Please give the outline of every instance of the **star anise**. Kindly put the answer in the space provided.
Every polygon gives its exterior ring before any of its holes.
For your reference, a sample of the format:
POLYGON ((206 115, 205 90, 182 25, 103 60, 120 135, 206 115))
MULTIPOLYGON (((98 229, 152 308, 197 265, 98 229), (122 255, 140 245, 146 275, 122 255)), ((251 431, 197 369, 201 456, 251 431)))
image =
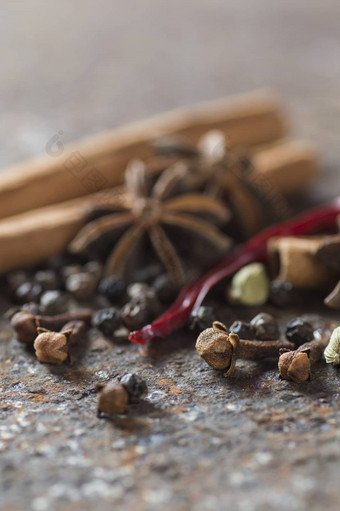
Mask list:
POLYGON ((253 172, 254 168, 250 157, 244 153, 240 153, 230 150, 228 141, 223 132, 216 130, 210 130, 198 142, 197 147, 186 142, 177 137, 160 139, 154 143, 156 153, 164 157, 172 160, 176 157, 184 162, 187 166, 188 172, 185 180, 189 188, 202 190, 212 197, 219 197, 226 196, 245 231, 245 235, 248 236, 259 230, 265 223, 265 211, 269 210, 271 219, 282 220, 288 215, 290 209, 285 199, 275 191, 275 187, 262 176, 253 172))
POLYGON ((81 253, 105 236, 120 233, 123 228, 124 233, 120 236, 106 262, 106 275, 115 274, 122 275, 128 258, 144 234, 148 235, 154 250, 168 272, 176 283, 181 284, 186 281, 184 269, 177 250, 167 234, 166 229, 170 227, 177 228, 207 240, 216 249, 221 252, 226 250, 230 244, 230 239, 217 228, 216 224, 227 221, 230 215, 229 211, 225 205, 220 201, 198 193, 190 193, 172 196, 174 189, 186 171, 186 167, 181 164, 169 168, 160 175, 150 191, 148 185, 148 173, 144 163, 135 159, 128 167, 126 174, 126 184, 127 194, 123 205, 121 200, 111 200, 109 204, 102 204, 96 207, 96 212, 102 210, 106 216, 95 219, 84 227, 70 244, 70 251, 77 253, 81 253), (214 220, 213 222, 200 218, 200 214, 214 220))

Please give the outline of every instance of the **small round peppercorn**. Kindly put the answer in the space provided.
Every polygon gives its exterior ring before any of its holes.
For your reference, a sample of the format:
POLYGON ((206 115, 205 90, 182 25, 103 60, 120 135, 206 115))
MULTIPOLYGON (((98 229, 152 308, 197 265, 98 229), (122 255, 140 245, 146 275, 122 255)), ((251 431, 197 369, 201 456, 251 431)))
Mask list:
POLYGON ((66 281, 68 277, 75 274, 82 273, 83 269, 84 268, 80 265, 78 264, 75 264, 63 267, 62 266, 61 272, 63 280, 66 281))
POLYGON ((273 340, 278 339, 279 335, 279 329, 277 320, 271 315, 267 313, 260 313, 251 320, 250 325, 255 329, 255 333, 256 339, 263 340, 273 340))
POLYGON ((41 307, 45 314, 52 314, 50 315, 58 314, 69 311, 70 299, 68 295, 58 290, 51 290, 45 292, 41 295, 40 302, 41 307))
POLYGON ((189 322, 189 327, 191 330, 195 330, 199 332, 208 328, 212 325, 216 318, 212 307, 206 306, 201 306, 192 311, 189 322))
POLYGON ((45 311, 44 310, 39 304, 33 302, 29 302, 22 305, 20 309, 21 311, 25 311, 30 313, 34 315, 38 315, 45 311))
POLYGON ((172 302, 176 297, 179 291, 179 287, 176 285, 168 274, 163 274, 158 277, 154 282, 153 287, 156 293, 156 295, 160 302, 166 304, 172 302))
POLYGON ((156 298, 156 292, 153 288, 146 284, 138 282, 135 283, 130 285, 129 285, 127 289, 127 293, 128 297, 134 300, 134 299, 141 300, 152 300, 156 298))
POLYGON ((121 378, 120 382, 128 392, 129 396, 131 402, 136 402, 147 395, 148 391, 147 385, 144 379, 139 376, 139 375, 131 373, 127 373, 121 378))
POLYGON ((126 327, 130 330, 134 330, 142 327, 149 320, 150 312, 146 301, 135 300, 131 300, 122 307, 121 312, 121 316, 122 320, 126 327))
POLYGON ((240 339, 249 340, 253 340, 256 338, 255 329, 251 324, 244 321, 238 321, 240 320, 236 321, 230 326, 229 331, 234 333, 238 335, 240 339))
POLYGON ((25 271, 16 271, 9 273, 6 278, 8 284, 11 291, 11 292, 15 293, 18 288, 23 284, 27 283, 30 279, 31 278, 29 274, 25 271))
POLYGON ((162 273, 162 266, 157 264, 153 264, 149 265, 143 265, 143 267, 142 268, 137 270, 134 274, 134 281, 144 283, 150 283, 162 273))
POLYGON ((295 289, 293 287, 291 283, 286 281, 273 280, 270 285, 270 302, 277 307, 288 307, 294 305, 298 305, 301 300, 301 294, 295 289))
POLYGON ((95 313, 92 320, 92 325, 97 328, 107 337, 112 337, 115 331, 120 327, 121 323, 120 313, 118 309, 113 307, 100 310, 95 313))
POLYGON ((298 347, 304 343, 312 341, 314 337, 314 333, 313 328, 311 324, 303 320, 302 318, 298 317, 288 322, 286 329, 286 336, 289 341, 294 343, 295 346, 298 347))
POLYGON ((19 303, 33 302, 38 303, 42 293, 42 289, 41 285, 33 282, 27 282, 22 284, 16 289, 15 296, 19 303))
POLYGON ((120 301, 124 297, 125 293, 125 286, 124 282, 117 277, 113 275, 101 280, 98 287, 98 292, 103 295, 112 303, 116 303, 120 301))
POLYGON ((65 284, 67 291, 71 293, 73 296, 79 300, 84 300, 92 296, 96 289, 98 281, 98 276, 92 273, 83 271, 82 272, 69 275, 66 279, 65 284))
POLYGON ((59 281, 57 277, 55 272, 52 270, 41 270, 37 272, 36 272, 34 276, 34 279, 36 283, 41 285, 43 291, 53 290, 58 289, 59 285, 59 281))
POLYGON ((123 385, 119 385, 111 383, 104 385, 97 385, 98 399, 97 405, 98 417, 101 413, 110 414, 120 414, 125 412, 127 408, 129 398, 129 394, 123 385))
POLYGON ((98 280, 101 278, 103 267, 101 263, 97 261, 91 261, 87 263, 84 266, 83 270, 86 272, 88 272, 96 276, 98 280))

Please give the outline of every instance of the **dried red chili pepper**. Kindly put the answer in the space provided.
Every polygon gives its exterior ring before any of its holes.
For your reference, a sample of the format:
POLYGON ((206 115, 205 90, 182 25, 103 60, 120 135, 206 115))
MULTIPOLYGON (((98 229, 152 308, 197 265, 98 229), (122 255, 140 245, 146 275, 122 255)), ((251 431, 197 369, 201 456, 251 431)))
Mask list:
POLYGON ((208 273, 184 287, 175 301, 170 308, 151 324, 144 327, 140 330, 131 332, 129 340, 142 345, 151 340, 160 337, 165 337, 185 325, 188 320, 192 310, 199 306, 211 288, 221 280, 232 275, 242 267, 252 262, 267 261, 267 241, 273 237, 278 236, 304 235, 320 233, 335 228, 338 215, 340 215, 340 197, 338 199, 326 206, 309 211, 289 221, 275 225, 261 232, 244 244, 232 250, 223 261, 211 269, 208 273))

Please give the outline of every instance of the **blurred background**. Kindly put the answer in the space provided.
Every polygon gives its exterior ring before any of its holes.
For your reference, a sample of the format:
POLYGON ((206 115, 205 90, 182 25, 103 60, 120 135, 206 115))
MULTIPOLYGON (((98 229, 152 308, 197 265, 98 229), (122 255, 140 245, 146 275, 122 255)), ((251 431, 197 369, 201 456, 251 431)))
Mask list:
POLYGON ((2 0, 0 8, 1 22, 0 38, 1 80, 0 84, 1 112, 0 134, 2 147, 0 165, 2 167, 43 152, 47 141, 59 130, 64 131, 63 140, 69 141, 179 106, 268 86, 276 89, 289 109, 295 134, 313 141, 320 151, 328 176, 318 187, 318 193, 327 195, 331 185, 337 182, 337 163, 340 158, 339 140, 340 132, 340 90, 339 31, 340 5, 339 0, 287 0, 283 1, 267 0, 113 0, 60 0, 54 3, 43 0, 2 0))

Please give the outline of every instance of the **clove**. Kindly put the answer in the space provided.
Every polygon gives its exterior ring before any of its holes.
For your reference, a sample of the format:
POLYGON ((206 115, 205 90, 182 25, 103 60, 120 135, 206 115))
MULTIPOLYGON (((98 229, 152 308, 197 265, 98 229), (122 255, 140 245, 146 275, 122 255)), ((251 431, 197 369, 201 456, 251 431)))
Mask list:
POLYGON ((38 327, 37 329, 38 335, 34 342, 35 353, 38 360, 43 363, 57 364, 69 360, 69 342, 72 335, 72 330, 62 331, 61 333, 50 331, 44 328, 38 327))
POLYGON ((322 335, 318 330, 314 334, 315 339, 302 345, 296 350, 289 351, 287 350, 281 351, 278 363, 280 378, 283 379, 292 381, 296 383, 301 383, 310 380, 311 376, 311 366, 320 360, 329 341, 329 336, 325 331, 322 335))
POLYGON ((70 313, 66 313, 54 316, 34 315, 28 311, 22 310, 14 315, 11 320, 11 325, 15 332, 17 340, 22 343, 29 345, 33 344, 34 341, 38 334, 37 329, 39 327, 51 330, 60 330, 67 323, 71 321, 83 321, 86 325, 91 325, 92 312, 88 310, 70 313))
POLYGON ((289 342, 276 340, 272 341, 247 340, 239 339, 238 335, 234 333, 229 333, 225 325, 219 322, 214 322, 212 327, 205 330, 200 334, 196 342, 196 349, 200 356, 212 367, 219 370, 225 370, 225 376, 229 375, 232 371, 235 365, 237 358, 254 360, 266 358, 274 358, 279 356, 281 349, 291 349, 295 346, 289 342))

